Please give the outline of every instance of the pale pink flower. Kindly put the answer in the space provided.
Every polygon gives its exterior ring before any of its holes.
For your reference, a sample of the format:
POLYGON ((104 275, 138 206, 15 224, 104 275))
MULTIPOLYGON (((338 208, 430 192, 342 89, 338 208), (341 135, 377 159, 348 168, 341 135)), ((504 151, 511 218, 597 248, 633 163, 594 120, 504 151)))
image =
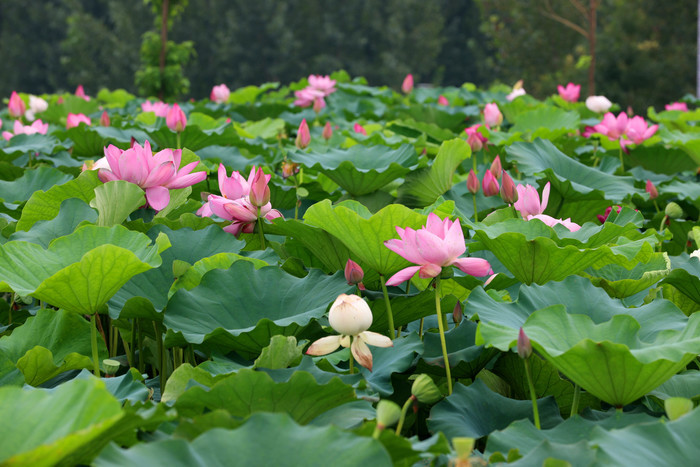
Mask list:
POLYGON ((187 124, 187 119, 179 104, 175 103, 169 110, 166 116, 166 124, 170 130, 177 132, 183 132, 187 124))
POLYGON ((530 185, 517 185, 516 188, 518 196, 518 200, 513 205, 515 209, 519 211, 524 220, 528 220, 532 216, 538 215, 543 213, 547 207, 550 190, 550 182, 547 182, 543 190, 541 202, 536 188, 530 185))
POLYGON ((612 106, 612 102, 604 96, 589 96, 585 102, 586 107, 590 110, 594 112, 599 113, 607 112, 610 108, 612 106))
POLYGON ((407 74, 402 84, 401 89, 403 93, 408 94, 412 91, 414 86, 414 82, 412 74, 407 74))
POLYGON ((323 92, 325 97, 336 91, 335 90, 336 81, 331 79, 328 75, 324 76, 318 75, 309 75, 308 79, 309 87, 323 92))
POLYGON ((76 87, 75 95, 85 100, 86 101, 90 101, 90 97, 86 95, 86 94, 82 85, 78 85, 77 89, 76 87))
POLYGON ((325 95, 323 91, 308 87, 301 90, 295 91, 296 100, 294 101, 294 105, 302 107, 308 107, 313 105, 318 106, 322 108, 325 107, 325 101, 324 99, 325 95))
MULTIPOLYGON (((632 143, 639 145, 647 139, 654 135, 658 128, 658 124, 656 124, 649 126, 645 119, 640 116, 636 116, 629 120, 626 130, 625 135, 632 143)), ((621 144, 624 146, 628 144, 625 140, 621 140, 621 144)))
POLYGON ((77 114, 69 113, 67 117, 66 128, 69 129, 74 127, 78 127, 82 123, 83 123, 90 127, 91 123, 90 118, 83 114, 77 114))
POLYGON ((33 121, 37 113, 45 112, 48 108, 48 102, 41 98, 30 94, 29 99, 29 105, 25 113, 25 118, 29 121, 33 121))
POLYGON ((488 138, 482 134, 479 129, 483 124, 477 124, 472 126, 464 129, 467 135, 467 142, 470 146, 473 153, 480 150, 488 143, 488 138))
POLYGON ((678 111, 687 112, 688 110, 687 104, 683 102, 676 102, 669 104, 665 105, 665 110, 668 111, 678 111))
POLYGON ((558 92, 561 98, 569 102, 574 102, 578 101, 580 94, 581 85, 577 85, 570 82, 566 87, 559 85, 557 87, 558 92))
POLYGON ((409 279, 418 271, 420 278, 430 278, 438 276, 441 272, 443 267, 454 265, 467 274, 478 276, 488 275, 492 270, 487 260, 479 258, 459 258, 466 250, 463 232, 459 221, 451 221, 447 218, 442 220, 435 214, 431 212, 428 216, 426 226, 416 231, 409 227, 405 228, 395 227, 401 239, 392 239, 384 242, 385 246, 409 261, 418 265, 405 268, 396 273, 387 281, 385 285, 397 285, 409 279))
POLYGON ((497 104, 493 103, 489 103, 485 105, 484 112, 484 121, 487 126, 499 126, 503 120, 503 116, 499 109, 497 104))
POLYGON ((626 113, 622 112, 616 117, 610 111, 604 115, 602 122, 593 127, 594 132, 605 135, 612 141, 620 139, 626 132, 629 121, 629 119, 626 113))
POLYGON ((226 103, 230 96, 230 90, 225 84, 221 84, 213 87, 210 94, 210 100, 218 104, 226 103))
POLYGON ((569 218, 563 220, 554 218, 548 215, 542 214, 537 215, 529 216, 528 220, 538 219, 543 222, 547 225, 551 227, 557 224, 561 224, 568 229, 573 232, 580 230, 581 226, 571 221, 571 219, 569 218))
POLYGON ((507 95, 506 98, 508 101, 512 101, 518 97, 522 96, 526 94, 526 91, 521 87, 519 88, 513 89, 512 92, 507 95))
POLYGON ((357 133, 362 134, 362 135, 367 136, 367 133, 364 127, 358 123, 355 123, 353 127, 353 128, 356 134, 357 133))
POLYGON ((13 133, 6 131, 3 132, 2 135, 4 139, 9 141, 13 136, 21 134, 25 134, 29 135, 36 134, 40 134, 44 135, 47 134, 49 123, 44 123, 40 120, 35 120, 31 125, 23 126, 19 120, 15 120, 14 123, 13 133))
POLYGON ((167 103, 159 101, 154 102, 146 101, 141 104, 142 112, 152 112, 158 117, 166 118, 170 107, 167 103))
POLYGON ((8 109, 9 115, 13 118, 21 118, 26 110, 26 105, 16 91, 13 91, 9 99, 8 105, 8 109))

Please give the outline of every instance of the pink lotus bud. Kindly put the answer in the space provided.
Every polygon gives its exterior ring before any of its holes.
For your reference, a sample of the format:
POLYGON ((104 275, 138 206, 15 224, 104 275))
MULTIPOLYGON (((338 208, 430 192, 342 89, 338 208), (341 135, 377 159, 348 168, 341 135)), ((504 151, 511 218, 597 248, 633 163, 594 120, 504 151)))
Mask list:
POLYGON ((249 197, 250 203, 254 206, 261 207, 266 205, 270 199, 270 190, 268 184, 268 180, 263 171, 262 167, 259 167, 251 183, 249 197))
POLYGON ((483 124, 476 124, 476 125, 464 129, 468 136, 467 139, 467 143, 470 145, 472 152, 480 151, 486 143, 487 145, 488 139, 479 132, 479 128, 483 124))
POLYGON ((90 118, 83 114, 75 114, 69 113, 67 117, 67 121, 66 126, 67 129, 75 127, 78 127, 80 123, 84 123, 89 126, 92 124, 90 118))
POLYGON ((402 84, 401 89, 403 93, 408 94, 413 90, 414 84, 413 78, 412 74, 407 74, 402 84))
POLYGON ((361 267, 355 262, 348 258, 345 268, 344 272, 346 280, 349 285, 355 285, 361 283, 364 276, 364 273, 361 267))
POLYGON ((488 197, 493 196, 498 194, 500 189, 498 182, 490 170, 487 170, 484 176, 482 184, 483 191, 485 196, 488 197))
POLYGON ((210 100, 218 104, 221 104, 227 102, 230 96, 230 90, 225 84, 221 84, 217 86, 213 86, 210 95, 210 100))
POLYGON ((513 180, 510 175, 506 172, 502 170, 502 179, 500 191, 501 198, 508 204, 514 204, 518 199, 518 194, 513 180))
POLYGON ((333 132, 332 127, 329 121, 327 121, 325 125, 322 133, 322 137, 327 141, 332 137, 333 132))
POLYGON ((469 172, 467 179, 467 187, 469 192, 473 194, 475 194, 479 191, 480 187, 480 182, 473 169, 469 172))
POLYGON ((532 353, 532 348, 529 337, 525 333, 522 326, 519 331, 517 342, 517 350, 518 354, 522 359, 526 359, 530 357, 532 353))
POLYGON ((166 116, 166 124, 170 130, 177 132, 181 132, 185 129, 187 122, 186 116, 177 103, 175 103, 169 110, 166 116))
POLYGON ((501 162, 500 157, 498 154, 493 161, 489 169, 496 178, 499 181, 501 177, 501 173, 503 170, 501 162))
POLYGON ((447 106, 449 105, 449 101, 442 95, 440 95, 437 102, 439 104, 437 105, 447 106))
POLYGON ((111 122, 110 118, 107 112, 105 111, 103 111, 103 112, 100 119, 100 125, 103 126, 107 127, 110 126, 111 122))
POLYGON ((353 128, 356 133, 359 133, 365 136, 367 136, 367 133, 363 126, 358 123, 355 123, 353 128))
POLYGON ((658 197, 659 195, 657 188, 655 186, 651 181, 652 180, 647 180, 646 183, 646 191, 649 195, 649 198, 653 200, 654 199, 658 197))
POLYGON ((295 143, 297 148, 302 150, 306 148, 310 144, 311 138, 310 131, 307 123, 304 118, 299 126, 295 143))
POLYGON ((9 115, 14 118, 21 118, 26 110, 26 106, 24 102, 17 93, 16 91, 13 91, 9 100, 8 107, 9 115))
POLYGON ((76 87, 75 95, 87 101, 90 101, 90 97, 86 95, 86 94, 82 85, 78 85, 77 89, 76 87))
POLYGON ((503 120, 503 117, 496 103, 490 103, 485 105, 484 112, 484 121, 486 125, 491 126, 500 126, 503 120))
POLYGON ((326 106, 325 101, 323 97, 319 97, 313 100, 313 109, 316 114, 320 113, 321 110, 326 106))

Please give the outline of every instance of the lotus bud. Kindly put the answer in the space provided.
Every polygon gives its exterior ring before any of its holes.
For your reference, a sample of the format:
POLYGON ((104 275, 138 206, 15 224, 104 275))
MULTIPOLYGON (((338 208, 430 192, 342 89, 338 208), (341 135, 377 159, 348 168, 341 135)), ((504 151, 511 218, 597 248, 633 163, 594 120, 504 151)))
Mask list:
POLYGON ((294 175, 299 172, 299 164, 295 163, 285 160, 282 164, 282 175, 283 179, 286 179, 291 176, 294 175))
POLYGON ((331 307, 329 314, 329 322, 332 328, 342 335, 351 336, 356 336, 362 332, 367 330, 371 326, 373 318, 371 310, 366 302, 361 297, 354 295, 340 294, 331 307))
POLYGON ((303 119, 298 129, 296 140, 296 147, 301 150, 305 149, 309 144, 311 140, 311 137, 308 125, 305 118, 303 119))
POLYGON ((455 305, 454 309, 453 310, 453 321, 457 324, 459 324, 462 320, 463 319, 462 306, 461 302, 458 301, 455 305))
POLYGON ((490 170, 487 170, 485 173, 482 184, 482 188, 485 196, 488 197, 496 195, 499 193, 500 187, 498 182, 490 170))
POLYGON ((475 194, 479 191, 480 187, 480 182, 473 169, 471 169, 468 175, 467 180, 467 187, 469 192, 473 194, 475 194))
POLYGON ((181 132, 185 129, 187 122, 186 116, 177 103, 175 103, 169 110, 166 116, 166 124, 170 130, 177 132, 181 132))
POLYGON ((354 131, 357 133, 359 133, 365 136, 367 136, 367 133, 363 126, 358 123, 355 123, 353 127, 354 131))
POLYGON ((502 179, 501 178, 502 169, 503 170, 499 154, 497 155, 493 161, 489 169, 496 178, 498 180, 502 179))
POLYGON ((438 105, 444 106, 448 106, 449 105, 449 101, 442 95, 440 95, 437 101, 438 105))
POLYGON ((654 199, 656 199, 659 195, 658 191, 654 184, 648 179, 646 182, 646 191, 649 195, 649 198, 653 200, 654 199))
POLYGON ((675 202, 671 202, 666 205, 665 211, 665 215, 672 219, 678 219, 684 216, 684 212, 682 208, 675 202))
POLYGON ((26 110, 26 106, 24 102, 20 97, 16 91, 13 91, 10 97, 8 104, 8 111, 10 116, 14 118, 21 118, 24 114, 26 110))
POLYGON ((431 377, 426 374, 420 374, 414 381, 411 388, 411 393, 419 402, 427 404, 433 404, 442 398, 442 394, 431 377))
POLYGON ((230 90, 225 84, 221 84, 217 86, 213 86, 210 95, 210 100, 218 104, 221 104, 227 102, 230 96, 230 90))
POLYGON ((403 93, 408 94, 412 91, 414 86, 414 82, 412 74, 407 74, 402 84, 401 89, 403 93))
POLYGON ((522 359, 526 359, 530 357, 532 353, 532 348, 529 337, 525 333, 521 326, 518 336, 517 343, 517 350, 518 354, 522 359))
POLYGON ((670 421, 676 420, 677 419, 693 410, 694 404, 692 400, 686 398, 680 397, 672 397, 664 400, 664 406, 666 414, 670 421))
POLYGON ((270 190, 268 184, 267 178, 263 171, 262 167, 259 167, 256 172, 250 186, 249 199, 253 206, 261 207, 266 205, 270 199, 270 190))
POLYGON ((590 110, 594 112, 600 113, 607 112, 610 108, 613 103, 604 96, 589 96, 585 102, 586 107, 590 110))
POLYGON ((502 180, 500 189, 500 193, 502 200, 508 204, 514 204, 518 199, 518 194, 513 180, 507 172, 502 171, 502 180))
POLYGON ((333 134, 333 130, 330 122, 328 120, 325 125, 322 133, 322 137, 327 141, 331 138, 333 134))
POLYGON ((346 280, 348 283, 348 285, 355 285, 361 283, 363 279, 364 273, 361 267, 357 263, 350 259, 348 259, 345 268, 344 272, 346 280))
POLYGON ((79 97, 87 101, 90 101, 90 97, 86 95, 86 94, 82 85, 78 85, 75 92, 75 96, 79 97))
POLYGON ((320 113, 320 111, 326 106, 325 101, 323 97, 319 97, 315 99, 314 99, 312 108, 316 114, 320 113))
POLYGON ((393 425, 398 422, 398 421, 401 416, 401 408, 395 403, 389 400, 383 400, 385 399, 379 401, 376 411, 377 427, 381 430, 393 425))
POLYGON ((484 121, 486 125, 491 126, 500 126, 503 120, 503 116, 499 109, 497 104, 493 103, 485 104, 484 113, 484 121))
POLYGON ((107 112, 105 111, 104 110, 100 118, 100 125, 106 127, 110 126, 111 122, 110 118, 107 112))

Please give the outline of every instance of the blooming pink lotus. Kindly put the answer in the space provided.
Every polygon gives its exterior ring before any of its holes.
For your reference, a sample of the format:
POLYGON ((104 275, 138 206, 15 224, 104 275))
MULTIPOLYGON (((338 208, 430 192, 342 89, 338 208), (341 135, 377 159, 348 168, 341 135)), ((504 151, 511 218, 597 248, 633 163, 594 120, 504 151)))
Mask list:
POLYGON ((665 105, 665 110, 668 111, 678 111, 687 112, 688 110, 687 104, 682 102, 676 102, 669 104, 665 105))
POLYGON ((141 104, 142 112, 152 112, 158 117, 166 118, 170 107, 167 103, 159 101, 154 102, 146 101, 141 104))
POLYGON ((187 122, 186 116, 180 107, 176 102, 169 110, 166 116, 166 124, 170 130, 180 133, 185 129, 187 122))
POLYGON ((312 88, 306 88, 294 92, 296 99, 293 104, 300 107, 306 107, 313 106, 321 109, 325 107, 324 92, 320 90, 312 88))
POLYGON ((155 154, 151 151, 151 145, 147 140, 142 148, 137 142, 129 150, 122 150, 112 145, 104 149, 105 156, 109 165, 109 169, 99 169, 99 178, 104 182, 119 180, 124 180, 135 184, 145 190, 147 203, 157 211, 164 209, 170 201, 169 189, 178 189, 187 187, 202 181, 206 178, 206 172, 190 173, 200 163, 197 161, 190 163, 180 168, 182 150, 165 149, 155 154))
POLYGON ((480 150, 488 143, 488 138, 479 131, 479 127, 484 126, 481 124, 477 124, 472 126, 464 129, 467 135, 467 142, 470 146, 473 153, 480 150))
POLYGON ((85 93, 84 89, 82 84, 76 88, 75 95, 76 96, 85 100, 86 101, 90 101, 91 98, 85 93))
POLYGON ((82 122, 88 126, 92 125, 91 124, 91 119, 83 114, 77 114, 69 113, 67 117, 66 126, 67 130, 74 127, 78 127, 82 122))
POLYGON ((316 75, 309 75, 308 79, 309 87, 323 92, 325 97, 336 91, 335 87, 336 81, 332 79, 327 75, 326 76, 316 75))
POLYGON ((572 222, 570 218, 564 219, 557 219, 545 214, 539 214, 537 215, 529 216, 528 220, 538 219, 543 222, 547 225, 551 227, 557 224, 561 224, 569 230, 573 232, 578 230, 582 227, 574 222, 572 222))
POLYGON ((454 265, 467 274, 475 276, 484 276, 491 273, 491 267, 487 260, 479 258, 459 258, 466 250, 463 232, 459 221, 442 220, 435 214, 431 212, 428 216, 426 226, 416 231, 411 228, 396 227, 400 239, 392 239, 384 242, 385 246, 409 261, 418 265, 405 268, 396 273, 387 281, 385 285, 397 285, 408 280, 418 271, 420 278, 432 278, 438 276, 441 272, 443 267, 454 265))
POLYGON ((449 102, 447 98, 442 95, 440 95, 437 101, 438 105, 444 106, 448 106, 449 104, 449 102))
POLYGON ((524 220, 528 220, 532 216, 543 214, 543 213, 547 206, 550 190, 550 184, 548 181, 543 190, 541 202, 536 188, 530 185, 517 185, 516 188, 518 196, 518 200, 513 205, 515 209, 519 211, 524 220))
POLYGON ((489 103, 485 105, 484 112, 484 121, 487 126, 499 126, 503 120, 503 116, 499 109, 497 104, 493 103, 489 103))
POLYGON ((25 112, 26 108, 26 105, 16 91, 13 91, 9 99, 8 105, 8 109, 9 115, 13 118, 21 118, 25 112))
POLYGON ((558 92, 561 98, 569 102, 574 102, 578 101, 580 95, 581 85, 577 85, 569 82, 566 87, 559 85, 557 87, 558 92))
POLYGON ((602 122, 593 127, 594 132, 605 135, 612 141, 620 139, 626 132, 629 121, 629 119, 626 113, 622 112, 616 117, 610 111, 604 115, 602 122))
MULTIPOLYGON (((645 119, 640 116, 636 116, 629 120, 626 130, 625 135, 626 138, 633 143, 639 145, 647 139, 654 135, 658 128, 658 124, 656 124, 649 126, 645 119)), ((620 140, 624 148, 628 143, 624 140, 620 140)))
POLYGON ((221 84, 213 87, 210 94, 210 100, 218 104, 226 103, 230 96, 230 90, 225 84, 221 84))
MULTIPOLYGON (((15 120, 14 123, 13 133, 7 131, 1 132, 4 139, 9 141, 12 137, 21 134, 25 134, 29 135, 36 134, 40 134, 44 135, 47 134, 49 123, 44 123, 40 120, 34 121, 31 125, 25 126, 21 124, 19 120, 15 120)), ((1 128, 1 121, 0 126, 1 128)))
POLYGON ((412 74, 407 74, 402 84, 401 89, 403 93, 408 94, 412 91, 414 86, 414 82, 412 74))

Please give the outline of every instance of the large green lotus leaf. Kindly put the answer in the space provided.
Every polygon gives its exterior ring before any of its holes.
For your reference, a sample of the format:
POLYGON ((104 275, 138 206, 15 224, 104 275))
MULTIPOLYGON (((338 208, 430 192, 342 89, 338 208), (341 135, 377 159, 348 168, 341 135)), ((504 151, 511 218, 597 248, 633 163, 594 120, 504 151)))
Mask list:
POLYGON ((295 337, 291 336, 281 336, 277 335, 272 337, 268 346, 262 349, 260 356, 254 362, 254 368, 279 369, 287 368, 299 363, 302 357, 302 349, 306 344, 299 345, 295 337))
MULTIPOLYGON (((475 338, 477 323, 465 319, 460 325, 446 332, 445 336, 447 351, 453 378, 474 378, 479 371, 494 357, 497 351, 484 349, 484 345, 475 345, 475 338)), ((417 366, 417 372, 428 373, 439 376, 444 376, 445 370, 439 333, 431 332, 425 332, 423 338, 425 345, 425 349, 417 366)))
POLYGON ((377 440, 352 434, 332 426, 325 427, 299 426, 286 414, 260 413, 252 415, 240 428, 233 430, 218 428, 207 431, 190 443, 180 438, 139 444, 125 451, 111 444, 95 461, 95 466, 102 467, 133 465, 141 465, 169 467, 203 465, 210 466, 243 465, 301 465, 311 467, 327 466, 331 461, 334 466, 347 467, 366 465, 381 467, 392 465, 390 456, 377 440))
MULTIPOLYGON (((442 433, 438 433, 422 441, 418 440, 417 435, 410 439, 397 434, 391 429, 385 429, 381 431, 378 439, 391 456, 392 460, 394 466, 398 466, 407 467, 415 465, 429 465, 437 463, 437 457, 441 455, 446 455, 452 452, 449 441, 442 433)), ((357 434, 363 435, 368 438, 372 436, 377 425, 376 421, 372 421, 353 431, 357 434)))
POLYGON ((408 118, 410 119, 405 119, 387 122, 387 129, 394 132, 410 138, 418 138, 421 134, 425 134, 431 142, 439 143, 446 140, 454 138, 454 132, 445 129, 433 123, 421 122, 408 118))
POLYGON ((46 250, 38 245, 19 241, 8 242, 0 247, 0 280, 4 281, 16 292, 22 295, 30 295, 64 309, 85 314, 95 313, 126 282, 134 275, 160 265, 159 244, 151 245, 149 238, 140 233, 130 231, 120 225, 109 228, 86 225, 77 229, 73 234, 54 240, 46 250))
POLYGON ((638 146, 625 155, 625 167, 640 166, 649 171, 655 172, 657 174, 664 174, 675 175, 684 171, 695 171, 698 165, 684 150, 658 145, 650 146, 638 146))
POLYGON ((402 373, 410 368, 415 358, 415 354, 421 354, 423 351, 423 343, 416 333, 412 333, 393 340, 393 347, 384 348, 376 347, 370 347, 373 357, 373 366, 372 371, 360 366, 360 370, 368 384, 382 396, 387 397, 394 393, 394 389, 391 383, 391 377, 393 373, 402 373))
POLYGON ((398 189, 398 202, 415 207, 423 207, 434 203, 438 197, 442 195, 452 187, 455 172, 462 162, 471 157, 471 148, 464 139, 456 138, 442 143, 435 159, 430 167, 422 168, 407 175, 405 181, 398 189))
POLYGON ((20 230, 13 233, 9 238, 9 240, 23 241, 37 244, 48 249, 50 242, 59 237, 65 236, 70 234, 74 231, 83 223, 96 223, 98 216, 96 211, 89 207, 87 203, 77 198, 68 198, 61 203, 59 214, 51 220, 42 220, 38 221, 27 231, 20 230))
POLYGON ((521 113, 514 117, 513 126, 509 131, 516 132, 535 132, 540 129, 557 130, 574 130, 578 129, 579 123, 579 114, 554 107, 542 107, 521 113))
POLYGON ((372 420, 376 418, 376 410, 368 400, 358 400, 357 401, 349 402, 324 412, 312 420, 308 425, 318 426, 321 427, 331 425, 345 429, 350 429, 358 427, 366 420, 372 420))
MULTIPOLYGON (((432 433, 441 432, 449 439, 460 437, 480 438, 508 426, 511 422, 522 419, 533 420, 532 401, 518 401, 504 397, 488 388, 483 381, 477 379, 469 387, 456 383, 453 393, 437 404, 431 409, 428 427, 432 433)), ((560 414, 553 397, 548 397, 537 401, 541 424, 544 429, 552 428, 562 421, 560 414)))
POLYGON ((308 153, 300 151, 289 152, 289 159, 320 171, 352 195, 357 196, 373 192, 398 178, 405 176, 416 165, 418 160, 415 149, 407 143, 397 149, 393 149, 380 145, 368 147, 361 145, 356 145, 348 149, 329 148, 327 153, 308 153))
POLYGON ((210 160, 214 161, 217 160, 224 164, 230 170, 236 170, 240 172, 244 172, 252 166, 256 166, 265 165, 265 159, 260 155, 253 157, 244 155, 239 147, 231 147, 211 145, 197 150, 197 155, 203 161, 210 160))
POLYGON ((121 180, 108 182, 95 188, 95 197, 91 202, 91 206, 97 209, 99 214, 97 225, 107 227, 122 223, 135 209, 146 204, 145 195, 144 191, 137 185, 121 180))
MULTIPOLYGON (((67 370, 92 368, 90 332, 91 328, 90 323, 79 315, 62 310, 40 309, 36 316, 28 318, 24 324, 16 328, 10 335, 0 338, 0 348, 10 360, 14 362, 23 374, 27 384, 36 386, 67 370)), ((98 352, 106 359, 107 353, 103 339, 98 339, 98 352)))
POLYGON ((185 270, 172 284, 168 293, 169 298, 178 290, 182 288, 190 290, 200 284, 203 276, 208 272, 215 269, 228 269, 235 261, 246 261, 251 262, 257 270, 262 267, 269 266, 269 263, 263 260, 234 253, 218 253, 197 261, 190 267, 185 270))
POLYGON ((343 203, 334 207, 328 199, 311 206, 306 212, 304 216, 306 222, 319 227, 337 238, 358 258, 365 264, 381 274, 388 276, 411 264, 401 257, 384 246, 384 241, 398 237, 395 226, 418 229, 425 224, 427 216, 415 212, 402 205, 393 204, 386 207, 370 217, 364 217, 350 207, 353 205, 343 203))
POLYGON ((101 157, 104 153, 104 149, 108 144, 107 140, 98 133, 93 130, 91 126, 81 125, 56 133, 62 140, 69 139, 73 142, 72 149, 72 155, 76 157, 96 159, 101 157))
POLYGON ((628 297, 647 289, 661 280, 671 272, 671 263, 668 257, 667 253, 655 253, 649 262, 637 264, 633 269, 628 269, 620 265, 614 264, 604 266, 599 269, 590 269, 586 271, 591 279, 592 283, 604 289, 611 297, 620 298, 628 297))
POLYGON ((671 257, 671 263, 673 268, 668 276, 662 282, 662 284, 670 284, 696 303, 700 304, 700 261, 694 258, 682 257, 671 257))
MULTIPOLYGON (((134 402, 144 402, 149 399, 150 395, 149 390, 142 381, 143 377, 138 372, 137 368, 130 368, 127 372, 122 375, 102 379, 107 389, 119 402, 124 403, 125 401, 134 402)), ((84 368, 74 379, 83 379, 85 380, 94 378, 93 374, 84 368)))
POLYGON ((197 385, 189 388, 176 399, 175 406, 181 416, 193 416, 210 410, 223 409, 236 417, 246 417, 255 412, 286 412, 298 423, 305 424, 325 411, 356 399, 354 388, 335 378, 325 384, 318 384, 311 374, 301 371, 295 372, 287 382, 275 382, 268 374, 248 369, 241 369, 237 373, 224 377, 208 388, 197 385))
POLYGON ((71 198, 78 198, 87 203, 89 203, 95 196, 94 189, 98 186, 102 184, 98 177, 97 171, 84 171, 79 177, 60 185, 56 185, 46 191, 36 191, 28 200, 22 211, 22 215, 17 224, 16 230, 29 230, 37 221, 53 219, 59 212, 61 204, 64 200, 71 198))
POLYGON ((92 131, 102 137, 106 142, 105 147, 109 144, 113 144, 125 150, 131 147, 131 139, 133 138, 142 145, 148 140, 148 135, 142 130, 135 128, 126 128, 122 129, 110 126, 108 127, 96 126, 98 127, 90 127, 92 131))
POLYGON ((531 314, 537 310, 556 305, 562 306, 569 314, 587 315, 597 324, 608 321, 617 315, 631 315, 641 324, 640 339, 647 341, 653 341, 661 331, 669 330, 682 331, 687 323, 687 318, 673 303, 661 298, 636 308, 627 308, 620 300, 611 298, 603 290, 592 285, 588 279, 578 276, 571 276, 560 282, 550 282, 544 285, 521 286, 516 302, 506 302, 496 299, 481 288, 474 289, 470 295, 465 313, 472 318, 478 316, 479 322, 492 323, 510 328, 517 332, 531 314))
POLYGON ((148 237, 154 240, 161 234, 166 234, 172 246, 161 253, 162 263, 160 267, 149 270, 135 276, 125 283, 113 297, 108 302, 110 317, 115 318, 147 317, 151 319, 162 320, 162 311, 166 306, 169 296, 169 291, 176 278, 173 268, 175 260, 190 264, 195 263, 202 259, 224 252, 238 252, 243 248, 244 242, 237 240, 216 226, 209 226, 200 230, 193 230, 186 228, 174 230, 162 225, 155 225, 147 233, 148 237))
MULTIPOLYGON (((682 181, 675 178, 672 182, 665 184, 660 188, 660 192, 666 194, 666 193, 675 194, 678 198, 695 202, 700 198, 700 186, 695 181, 682 181)), ((700 152, 699 157, 700 159, 700 152)))
MULTIPOLYGON (((572 189, 582 194, 588 193, 594 190, 598 190, 604 194, 605 198, 615 201, 619 201, 633 194, 643 194, 643 191, 634 187, 634 177, 611 175, 587 166, 564 154, 549 141, 537 138, 533 143, 517 142, 508 147, 508 160, 517 162, 518 170, 528 175, 543 173, 555 184, 570 183, 572 189)), ((562 193, 569 191, 552 186, 562 193)))
POLYGON ((560 226, 554 230, 538 220, 526 221, 512 219, 487 227, 476 226, 476 236, 515 277, 522 282, 528 284, 536 283, 543 284, 553 280, 557 281, 578 273, 591 266, 599 268, 609 264, 617 264, 631 269, 639 262, 646 262, 653 257, 653 246, 646 239, 642 239, 615 246, 604 245, 593 248, 582 248, 569 244, 560 247, 554 234, 562 234, 558 228, 567 229, 560 226), (508 228, 517 228, 518 231, 504 231, 508 228))
POLYGON ((329 304, 333 302, 340 293, 349 293, 351 289, 340 272, 328 277, 318 270, 313 270, 303 279, 292 276, 277 267, 264 267, 255 271, 253 264, 246 261, 237 261, 227 270, 214 270, 205 274, 199 286, 191 290, 180 289, 172 297, 167 306, 164 322, 168 329, 182 337, 186 342, 198 344, 205 342, 221 348, 232 349, 256 355, 268 344, 272 335, 277 334, 298 336, 310 326, 319 326, 313 321, 323 316, 329 304))
MULTIPOLYGON (((405 326, 410 323, 424 317, 430 316, 436 313, 435 306, 434 290, 425 290, 418 294, 404 295, 389 294, 394 321, 394 326, 405 326)), ((386 303, 383 297, 380 293, 374 293, 367 291, 362 294, 374 298, 369 303, 374 316, 372 325, 369 330, 381 333, 386 333, 388 328, 388 320, 386 310, 386 303)))
MULTIPOLYGON (((185 363, 176 368, 167 380, 165 388, 161 398, 161 402, 166 403, 174 401, 193 385, 199 385, 205 387, 210 387, 228 375, 215 375, 208 371, 203 367, 193 367, 189 364, 185 363)), ((202 364, 205 366, 212 361, 202 364)))
POLYGON ((673 376, 649 394, 664 400, 673 397, 681 397, 691 399, 697 399, 700 395, 700 371, 694 370, 689 370, 673 376))
POLYGON ((12 137, 7 146, 0 149, 0 159, 10 161, 15 159, 25 153, 32 153, 52 154, 63 148, 57 137, 50 135, 42 135, 37 133, 32 135, 21 134, 12 137))
MULTIPOLYGON (((562 306, 555 305, 535 312, 524 323, 523 328, 535 348, 561 372, 584 389, 602 400, 618 407, 628 404, 652 390, 682 369, 700 352, 700 315, 692 315, 683 331, 671 330, 660 332, 653 341, 643 341, 639 335, 640 325, 633 317, 626 315, 616 315, 609 321, 596 325, 589 316, 568 314, 562 306)), ((490 323, 480 323, 477 332, 476 342, 496 347, 504 351, 515 345, 519 330, 490 323)))
POLYGON ((56 185, 60 185, 73 179, 74 178, 54 168, 44 167, 31 170, 25 170, 22 176, 12 181, 0 180, 0 200, 7 202, 20 202, 28 200, 35 191, 42 190, 47 190, 56 185))
MULTIPOLYGON (((220 146, 235 145, 240 139, 230 125, 222 130, 203 130, 196 126, 188 125, 181 134, 181 147, 194 151, 210 145, 222 145, 220 146)), ((159 148, 173 148, 177 147, 177 138, 176 133, 170 130, 167 126, 163 125, 160 129, 153 131, 147 131, 149 140, 156 143, 159 148)))
POLYGON ((4 441, 0 445, 0 461, 12 465, 53 466, 61 462, 68 464, 76 464, 74 456, 97 439, 104 436, 123 416, 120 403, 107 391, 103 383, 95 378, 88 380, 75 380, 63 384, 51 392, 36 389, 28 390, 11 387, 0 387, 0 416, 5 423, 0 424, 0 435, 4 441))

